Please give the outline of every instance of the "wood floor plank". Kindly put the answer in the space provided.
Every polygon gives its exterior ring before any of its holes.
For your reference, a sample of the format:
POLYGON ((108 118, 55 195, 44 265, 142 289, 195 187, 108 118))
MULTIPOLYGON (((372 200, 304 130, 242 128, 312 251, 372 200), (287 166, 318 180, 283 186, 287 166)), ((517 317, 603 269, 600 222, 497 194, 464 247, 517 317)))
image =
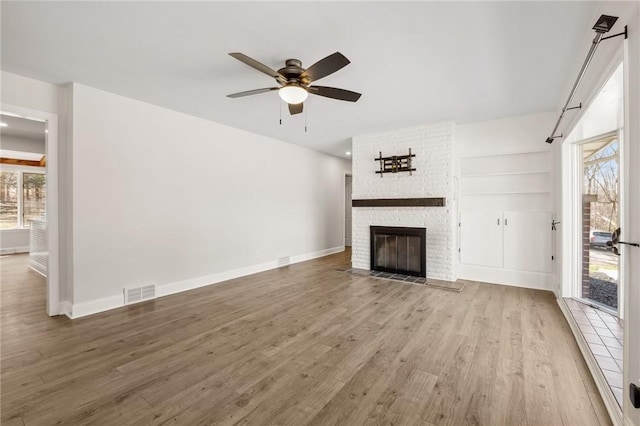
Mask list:
POLYGON ((346 252, 257 274, 72 321, 64 317, 49 318, 45 313, 44 279, 26 267, 27 255, 1 256, 1 301, 1 405, 0 422, 4 425, 235 425, 332 425, 383 424, 433 426, 469 424, 486 425, 609 425, 606 411, 570 331, 550 292, 466 281, 462 293, 336 272, 348 265, 350 253, 346 252))

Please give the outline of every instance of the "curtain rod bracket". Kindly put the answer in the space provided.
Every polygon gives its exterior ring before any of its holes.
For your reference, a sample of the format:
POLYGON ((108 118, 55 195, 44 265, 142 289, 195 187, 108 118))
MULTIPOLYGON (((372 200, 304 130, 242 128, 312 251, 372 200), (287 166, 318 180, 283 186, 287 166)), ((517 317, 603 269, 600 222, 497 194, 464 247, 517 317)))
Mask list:
POLYGON ((546 142, 550 144, 551 143, 557 138, 563 138, 563 134, 559 134, 561 135, 557 135, 549 137, 546 140, 546 142))
POLYGON ((606 40, 624 35, 625 40, 626 39, 628 38, 628 34, 627 27, 625 24, 624 30, 623 32, 609 36, 605 37, 604 37, 599 41, 601 42, 605 40, 606 40))

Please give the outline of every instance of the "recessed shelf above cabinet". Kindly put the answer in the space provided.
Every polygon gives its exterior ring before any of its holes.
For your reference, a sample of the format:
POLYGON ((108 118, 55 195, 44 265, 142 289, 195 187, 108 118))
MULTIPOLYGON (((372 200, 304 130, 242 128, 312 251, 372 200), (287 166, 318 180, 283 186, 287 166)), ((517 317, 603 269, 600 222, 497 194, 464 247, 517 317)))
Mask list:
POLYGON ((471 174, 467 174, 461 175, 462 180, 463 179, 480 177, 501 176, 513 176, 517 175, 538 174, 548 174, 551 172, 548 170, 541 170, 539 171, 530 171, 508 172, 493 172, 485 173, 471 174))
POLYGON ((551 187, 550 182, 550 173, 519 173, 508 175, 484 175, 473 178, 464 178, 460 180, 460 193, 463 195, 505 193, 532 193, 549 192, 551 187))
POLYGON ((548 191, 512 191, 510 192, 484 192, 468 193, 464 193, 461 195, 468 196, 476 196, 497 195, 508 195, 531 194, 549 194, 552 192, 548 191))
POLYGON ((460 165, 461 177, 479 175, 507 175, 527 173, 550 172, 551 156, 549 151, 542 152, 532 152, 528 153, 462 158, 460 165))

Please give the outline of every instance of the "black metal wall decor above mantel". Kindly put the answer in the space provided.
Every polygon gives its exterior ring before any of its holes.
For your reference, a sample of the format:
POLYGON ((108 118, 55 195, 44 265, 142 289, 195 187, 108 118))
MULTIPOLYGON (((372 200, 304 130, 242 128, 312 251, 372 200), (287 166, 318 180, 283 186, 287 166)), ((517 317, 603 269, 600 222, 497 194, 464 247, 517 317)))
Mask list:
POLYGON ((446 198, 442 197, 432 197, 430 198, 410 198, 388 199, 352 199, 352 207, 446 207, 446 198))
POLYGON ((409 155, 403 155, 386 157, 382 157, 382 151, 379 152, 379 157, 373 160, 375 161, 379 161, 380 165, 380 170, 375 172, 380 175, 382 178, 385 172, 386 173, 409 172, 410 175, 412 175, 412 171, 416 171, 416 169, 412 167, 412 159, 416 155, 411 153, 411 148, 409 148, 409 155))

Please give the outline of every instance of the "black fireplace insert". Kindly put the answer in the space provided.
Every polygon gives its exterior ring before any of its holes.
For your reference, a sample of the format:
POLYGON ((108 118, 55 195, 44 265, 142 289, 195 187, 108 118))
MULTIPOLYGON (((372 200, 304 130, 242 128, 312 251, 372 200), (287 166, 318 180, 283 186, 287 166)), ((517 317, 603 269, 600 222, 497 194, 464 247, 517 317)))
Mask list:
POLYGON ((426 228, 394 227, 390 227, 370 226, 370 232, 371 270, 376 270, 391 273, 426 277, 426 228))

